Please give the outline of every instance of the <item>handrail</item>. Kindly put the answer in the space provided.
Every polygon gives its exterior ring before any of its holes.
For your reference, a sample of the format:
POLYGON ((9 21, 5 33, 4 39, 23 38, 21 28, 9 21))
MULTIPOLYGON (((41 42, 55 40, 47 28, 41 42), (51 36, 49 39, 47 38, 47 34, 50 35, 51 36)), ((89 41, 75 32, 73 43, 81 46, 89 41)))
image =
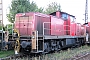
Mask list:
MULTIPOLYGON (((43 37, 45 35, 45 30, 51 30, 51 29, 45 28, 45 24, 50 24, 51 22, 43 22, 43 37)), ((59 28, 58 31, 62 32, 62 31, 71 31, 71 29, 70 30, 60 30, 59 28)), ((63 25, 63 29, 64 29, 65 26, 72 27, 68 25, 63 25)), ((54 29, 57 30, 56 28, 54 29)), ((57 24, 54 24, 57 25, 57 24)), ((55 27, 56 27, 56 26, 55 27)), ((64 33, 63 34, 64 34, 64 33)))
MULTIPOLYGON (((45 27, 44 29, 45 23, 49 23, 50 24, 52 22, 43 22, 43 37, 45 35, 44 33, 45 27)), ((51 30, 51 29, 50 28, 50 30, 51 30)))

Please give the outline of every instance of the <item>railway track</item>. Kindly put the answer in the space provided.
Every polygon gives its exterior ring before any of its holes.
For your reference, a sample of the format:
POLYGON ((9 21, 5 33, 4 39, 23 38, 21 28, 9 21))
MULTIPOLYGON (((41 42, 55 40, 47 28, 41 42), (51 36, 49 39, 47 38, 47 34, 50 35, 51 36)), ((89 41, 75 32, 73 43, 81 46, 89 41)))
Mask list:
MULTIPOLYGON (((90 60, 89 56, 90 58, 90 49, 88 49, 89 47, 88 48, 84 47, 83 48, 83 49, 86 49, 82 51, 82 47, 81 49, 80 47, 78 50, 76 47, 76 51, 74 48, 69 50, 69 51, 67 50, 59 51, 60 52, 54 52, 42 55, 41 53, 41 55, 37 55, 29 54, 30 55, 22 54, 14 55, 8 56, 4 58, 1 58, 0 60, 90 60), (70 54, 72 55, 72 57, 68 57, 68 54, 70 54), (76 52, 79 51, 81 52, 80 53, 74 54, 76 52), (73 49, 75 51, 73 52, 72 52, 73 49), (66 51, 67 51, 67 55, 66 52, 66 51), (62 54, 63 53, 65 54, 62 54), (58 58, 58 56, 59 56, 59 57, 58 58), (66 58, 66 56, 67 56, 67 57, 66 58), (61 59, 61 57, 62 57, 62 58, 61 59), (70 50, 71 50, 71 51, 70 51, 70 50), (81 51, 80 51, 80 50, 81 50, 81 51)), ((69 56, 70 56, 71 55, 69 55, 69 56)))
POLYGON ((23 54, 19 54, 17 55, 13 55, 3 58, 0 59, 1 60, 36 60, 36 59, 40 60, 41 59, 41 55, 34 55, 30 54, 30 55, 23 54))
MULTIPOLYGON (((31 55, 11 55, 13 56, 9 56, 5 58, 0 59, 1 60, 47 60, 47 57, 42 58, 42 56, 31 57, 31 55)), ((74 58, 68 59, 66 60, 90 60, 90 53, 86 53, 86 54, 81 55, 83 54, 75 56, 74 58)), ((54 60, 54 58, 48 58, 48 59, 52 60, 50 59, 54 60)), ((60 59, 55 59, 58 60, 60 59)))
POLYGON ((88 53, 79 55, 76 56, 72 59, 70 60, 90 60, 90 53, 88 53))

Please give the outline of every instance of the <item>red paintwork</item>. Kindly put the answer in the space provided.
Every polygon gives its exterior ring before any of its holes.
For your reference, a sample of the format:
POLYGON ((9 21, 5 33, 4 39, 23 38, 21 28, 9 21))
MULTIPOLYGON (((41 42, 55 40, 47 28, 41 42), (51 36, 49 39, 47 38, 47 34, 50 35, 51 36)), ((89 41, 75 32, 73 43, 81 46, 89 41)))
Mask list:
POLYGON ((42 35, 43 33, 43 23, 45 22, 49 22, 44 24, 44 28, 47 28, 45 29, 44 30, 44 34, 46 35, 50 35, 51 33, 51 29, 50 31, 51 27, 51 25, 50 21, 51 23, 50 16, 48 15, 38 13, 36 14, 35 15, 35 19, 34 23, 35 27, 34 25, 36 31, 38 27, 39 31, 37 32, 41 32, 38 34, 42 35), (42 24, 39 26, 37 25, 42 24))
POLYGON ((85 35, 86 33, 86 27, 87 26, 83 25, 81 27, 81 35, 85 35))
POLYGON ((70 16, 68 16, 68 19, 64 21, 64 28, 65 32, 64 30, 65 35, 70 35, 75 36, 76 32, 75 33, 76 29, 76 23, 71 21, 70 16))
POLYGON ((66 35, 70 35, 70 19, 68 15, 68 20, 65 20, 64 23, 64 34, 66 35))
POLYGON ((86 26, 85 25, 81 25, 80 23, 78 24, 76 24, 76 36, 78 36, 85 35, 86 31, 86 26))
MULTIPOLYGON (((73 36, 77 35, 78 36, 83 35, 84 32, 85 34, 86 27, 84 25, 78 24, 74 22, 72 22, 69 15, 68 14, 68 19, 67 20, 63 20, 61 17, 62 12, 61 14, 58 10, 55 14, 56 14, 56 16, 48 15, 40 13, 28 12, 30 13, 25 13, 25 16, 24 15, 24 13, 22 13, 16 14, 15 19, 16 17, 15 25, 15 29, 18 29, 20 33, 20 35, 31 35, 32 31, 36 31, 34 30, 38 31, 39 35, 42 35, 43 33, 43 23, 45 22, 49 22, 45 24, 44 23, 44 28, 47 28, 44 30, 44 34, 47 35, 54 35, 58 36, 69 35, 73 36), (25 17, 23 18, 22 18, 20 17, 25 17), (28 18, 24 18, 26 17, 28 18)), ((90 22, 88 23, 89 25, 90 27, 90 22)))
POLYGON ((35 15, 33 13, 26 13, 25 16, 23 16, 23 13, 16 14, 16 19, 18 17, 19 19, 15 21, 15 29, 18 29, 19 30, 20 35, 31 35, 32 30, 34 30, 34 28, 33 28, 33 22, 34 22, 33 16, 35 15), (31 23, 28 23, 28 22, 31 22, 31 23), (26 20, 25 17, 26 17, 26 20), (24 17, 24 18, 23 17, 24 17), (32 18, 31 17, 32 17, 32 18))
POLYGON ((76 23, 74 22, 73 21, 70 25, 70 34, 71 36, 75 36, 76 32, 76 23))
POLYGON ((90 26, 90 22, 88 22, 88 26, 90 26))
POLYGON ((61 13, 58 11, 57 10, 56 15, 59 19, 61 17, 61 13))
POLYGON ((63 24, 64 26, 64 21, 61 19, 59 19, 53 16, 51 16, 51 35, 58 35, 59 36, 64 35, 64 27, 63 24))
MULTIPOLYGON (((35 13, 29 12, 31 13, 26 13, 24 14, 26 15, 24 16, 23 15, 23 13, 16 14, 16 18, 19 18, 19 19, 16 19, 15 24, 15 29, 18 29, 21 36, 22 35, 31 35, 32 31, 34 31, 41 27, 42 25, 42 30, 41 30, 43 33, 43 22, 49 22, 50 22, 50 16, 43 14, 39 13, 35 13), (25 18, 25 16, 26 16, 28 16, 26 20, 25 18), (24 17, 22 20, 21 18, 20 20, 20 17, 24 17), (41 26, 38 26, 38 24, 41 24, 41 26), (37 29, 37 27, 38 27, 38 28, 37 29)), ((45 30, 45 33, 50 35, 50 30, 48 31, 45 30)), ((45 23, 45 27, 50 29, 50 23, 48 25, 48 27, 45 23)), ((41 31, 37 31, 39 32, 41 31)), ((40 33, 40 34, 41 34, 42 33, 40 33)))
POLYGON ((79 36, 82 34, 80 33, 81 31, 81 24, 76 24, 76 35, 79 36))

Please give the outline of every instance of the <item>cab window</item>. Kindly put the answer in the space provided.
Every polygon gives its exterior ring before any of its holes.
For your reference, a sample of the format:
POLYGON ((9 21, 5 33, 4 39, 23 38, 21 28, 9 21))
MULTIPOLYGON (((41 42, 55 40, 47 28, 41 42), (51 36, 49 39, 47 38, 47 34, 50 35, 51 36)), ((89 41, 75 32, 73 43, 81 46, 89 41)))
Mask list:
POLYGON ((75 18, 71 16, 70 17, 71 22, 75 22, 75 18))
POLYGON ((62 19, 67 20, 68 19, 68 15, 66 14, 62 14, 62 19))

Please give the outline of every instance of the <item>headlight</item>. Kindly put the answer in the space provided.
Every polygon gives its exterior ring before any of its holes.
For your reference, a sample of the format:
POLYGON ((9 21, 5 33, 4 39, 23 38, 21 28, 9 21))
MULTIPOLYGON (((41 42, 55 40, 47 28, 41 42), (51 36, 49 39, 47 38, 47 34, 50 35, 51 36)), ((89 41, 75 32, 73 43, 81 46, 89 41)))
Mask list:
POLYGON ((32 36, 32 39, 35 39, 35 36, 32 36))
POLYGON ((14 37, 18 37, 18 34, 16 33, 13 34, 14 37))

